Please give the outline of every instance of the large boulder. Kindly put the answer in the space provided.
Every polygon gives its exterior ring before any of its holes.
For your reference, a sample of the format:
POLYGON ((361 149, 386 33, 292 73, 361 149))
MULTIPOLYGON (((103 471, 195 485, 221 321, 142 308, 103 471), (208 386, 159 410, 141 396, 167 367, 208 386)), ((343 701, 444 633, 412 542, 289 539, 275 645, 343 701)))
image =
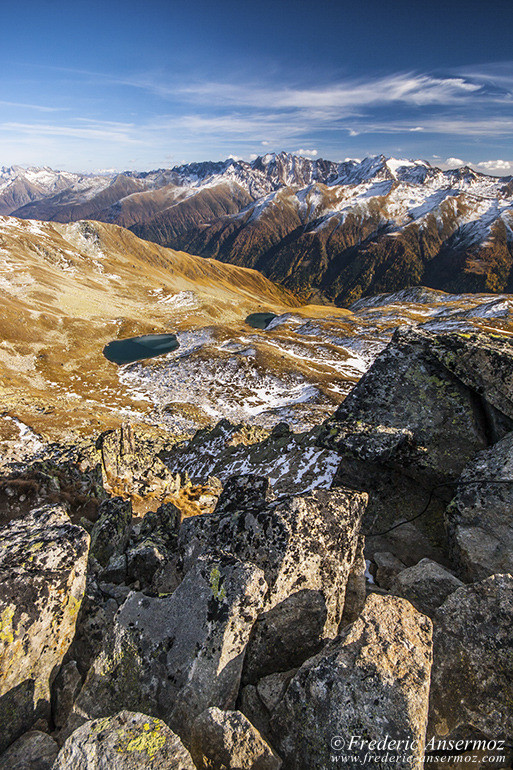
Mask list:
POLYGON ((446 600, 448 596, 464 584, 452 573, 440 565, 428 559, 423 559, 417 565, 403 570, 396 575, 389 585, 389 589, 391 593, 407 599, 421 612, 431 617, 439 606, 446 600))
POLYGON ((446 519, 453 558, 465 580, 476 581, 497 573, 513 573, 513 433, 509 433, 506 437, 490 448, 479 453, 464 469, 455 496, 446 511, 446 519))
POLYGON ((513 577, 509 575, 494 575, 478 583, 462 587, 450 595, 434 617, 433 662, 430 703, 429 735, 446 737, 462 726, 470 726, 493 739, 506 739, 510 744, 513 737, 513 647, 511 637, 513 625, 513 577))
POLYGON ((20 735, 31 727, 38 718, 48 718, 50 711, 50 687, 73 638, 77 616, 84 593, 89 542, 89 536, 83 528, 73 525, 62 507, 49 505, 35 510, 26 518, 14 521, 0 531, 0 750, 5 748, 20 735))
POLYGON ((190 749, 192 757, 198 770, 256 770, 280 770, 282 763, 258 731, 240 711, 222 711, 214 706, 200 714, 193 723, 190 749))
POLYGON ((348 451, 360 459, 375 462, 393 462, 406 467, 410 473, 441 481, 458 476, 468 460, 480 450, 502 437, 513 424, 513 401, 508 394, 507 383, 513 382, 513 346, 510 339, 505 337, 500 341, 486 335, 434 334, 418 329, 397 329, 390 343, 324 426, 322 440, 324 445, 342 452, 348 451), (489 369, 489 378, 476 382, 474 377, 467 376, 459 361, 469 349, 481 351, 481 358, 494 359, 497 347, 501 349, 501 363, 505 378, 499 399, 493 371, 489 369))
POLYGON ((364 494, 345 489, 336 490, 316 490, 310 494, 287 498, 268 503, 262 501, 249 508, 242 506, 225 510, 220 499, 220 508, 213 513, 189 519, 182 524, 179 535, 179 545, 183 558, 184 570, 190 569, 200 554, 221 551, 229 552, 239 559, 253 563, 263 570, 269 588, 264 609, 268 611, 298 591, 307 589, 320 592, 324 598, 326 613, 323 636, 335 637, 342 615, 347 580, 356 554, 360 522, 368 497, 364 494))
POLYGON ((59 753, 52 770, 151 770, 196 770, 190 755, 180 740, 163 721, 141 713, 133 713, 125 710, 111 717, 89 721, 82 725, 67 739, 59 753))
POLYGON ((410 566, 425 557, 447 564, 446 538, 443 523, 443 512, 452 495, 450 485, 456 481, 466 464, 478 453, 504 437, 513 427, 513 400, 511 396, 513 377, 513 343, 511 338, 499 335, 447 333, 435 334, 418 329, 397 329, 390 343, 356 385, 331 418, 324 423, 319 440, 322 446, 340 452, 341 462, 333 486, 343 485, 369 492, 369 503, 363 523, 363 532, 367 537, 367 557, 376 551, 389 551, 410 566), (407 528, 396 528, 388 538, 389 528, 417 514, 423 515, 407 528), (481 366, 478 373, 468 367, 481 366))
POLYGON ((263 572, 252 564, 244 563, 227 554, 218 553, 212 556, 200 558, 171 596, 149 597, 142 593, 132 593, 118 611, 112 631, 107 635, 102 651, 94 661, 74 708, 74 717, 85 719, 111 715, 124 708, 143 711, 163 719, 186 740, 194 717, 210 706, 233 709, 239 688, 244 653, 252 626, 262 608, 267 587, 263 572))
POLYGON ((55 759, 58 753, 59 747, 52 737, 46 733, 37 730, 33 730, 26 733, 16 740, 0 757, 0 766, 1 770, 51 770, 55 759))
POLYGON ((366 756, 393 753, 395 767, 421 769, 423 764, 423 751, 428 709, 432 625, 430 620, 416 611, 406 600, 394 597, 381 597, 374 594, 369 596, 362 614, 355 623, 347 627, 337 639, 301 667, 290 683, 271 720, 271 728, 276 748, 290 770, 330 766, 334 755, 365 767, 366 756), (390 739, 404 741, 402 748, 376 745, 388 735, 390 739))

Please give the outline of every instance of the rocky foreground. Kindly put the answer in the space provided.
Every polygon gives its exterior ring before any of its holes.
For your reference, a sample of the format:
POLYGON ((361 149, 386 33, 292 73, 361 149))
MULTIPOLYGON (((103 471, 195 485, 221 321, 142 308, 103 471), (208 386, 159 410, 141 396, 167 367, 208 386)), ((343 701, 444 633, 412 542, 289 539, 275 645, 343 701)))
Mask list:
POLYGON ((65 456, 53 447, 46 457, 23 467, 14 465, 1 483, 0 578, 0 768, 37 770, 147 768, 323 770, 344 763, 369 767, 391 763, 400 768, 511 767, 513 732, 513 341, 502 333, 434 333, 400 329, 331 418, 301 437, 280 424, 269 434, 225 421, 179 446, 142 440, 129 425, 101 434, 94 445, 77 447, 65 456))

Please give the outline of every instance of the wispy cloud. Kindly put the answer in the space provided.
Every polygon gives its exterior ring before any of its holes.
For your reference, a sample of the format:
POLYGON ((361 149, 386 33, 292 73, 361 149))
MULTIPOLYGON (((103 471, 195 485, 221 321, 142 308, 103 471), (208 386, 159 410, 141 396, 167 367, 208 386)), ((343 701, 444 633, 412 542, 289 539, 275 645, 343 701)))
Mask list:
POLYGON ((0 106, 8 107, 12 107, 32 110, 49 113, 67 111, 67 108, 61 108, 46 106, 38 104, 33 104, 21 102, 2 100, 0 100, 0 106))
POLYGON ((158 86, 160 93, 164 96, 181 95, 193 101, 230 105, 244 105, 249 107, 264 108, 298 109, 327 108, 351 109, 374 105, 380 105, 396 102, 420 106, 432 104, 451 104, 468 99, 470 95, 480 90, 482 86, 460 77, 452 77, 444 78, 412 73, 400 73, 377 79, 351 79, 327 85, 307 88, 281 87, 263 87, 259 85, 216 82, 192 84, 175 89, 158 86))

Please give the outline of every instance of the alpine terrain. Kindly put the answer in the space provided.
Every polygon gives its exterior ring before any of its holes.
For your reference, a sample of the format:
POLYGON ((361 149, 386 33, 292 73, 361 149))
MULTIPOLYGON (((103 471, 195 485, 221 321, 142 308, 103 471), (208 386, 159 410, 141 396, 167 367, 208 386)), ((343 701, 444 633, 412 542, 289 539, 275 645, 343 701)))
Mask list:
POLYGON ((241 160, 197 163, 157 171, 88 176, 37 169, 4 168, 0 177, 0 211, 17 217, 64 222, 87 218, 118 224, 157 244, 259 270, 306 301, 331 301, 346 307, 361 297, 420 284, 451 292, 504 292, 513 291, 513 177, 491 177, 464 166, 445 172, 421 160, 406 160, 378 156, 341 162, 309 159, 286 153, 269 153, 249 163, 241 160))

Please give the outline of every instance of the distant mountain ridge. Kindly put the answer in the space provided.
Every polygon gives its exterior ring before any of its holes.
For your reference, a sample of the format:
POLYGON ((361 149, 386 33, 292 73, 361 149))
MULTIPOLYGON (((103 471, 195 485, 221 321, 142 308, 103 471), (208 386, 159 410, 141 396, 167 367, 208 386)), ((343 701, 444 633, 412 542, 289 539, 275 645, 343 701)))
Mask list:
POLYGON ((234 159, 218 162, 202 162, 145 172, 108 173, 90 176, 42 169, 2 169, 0 176, 0 212, 22 218, 66 222, 89 218, 119 224, 145 239, 188 252, 255 269, 294 292, 301 298, 347 305, 361 297, 420 284, 447 291, 486 292, 513 292, 513 177, 491 177, 465 166, 445 172, 422 160, 406 160, 378 156, 341 162, 308 158, 286 153, 269 153, 249 162, 234 159))

